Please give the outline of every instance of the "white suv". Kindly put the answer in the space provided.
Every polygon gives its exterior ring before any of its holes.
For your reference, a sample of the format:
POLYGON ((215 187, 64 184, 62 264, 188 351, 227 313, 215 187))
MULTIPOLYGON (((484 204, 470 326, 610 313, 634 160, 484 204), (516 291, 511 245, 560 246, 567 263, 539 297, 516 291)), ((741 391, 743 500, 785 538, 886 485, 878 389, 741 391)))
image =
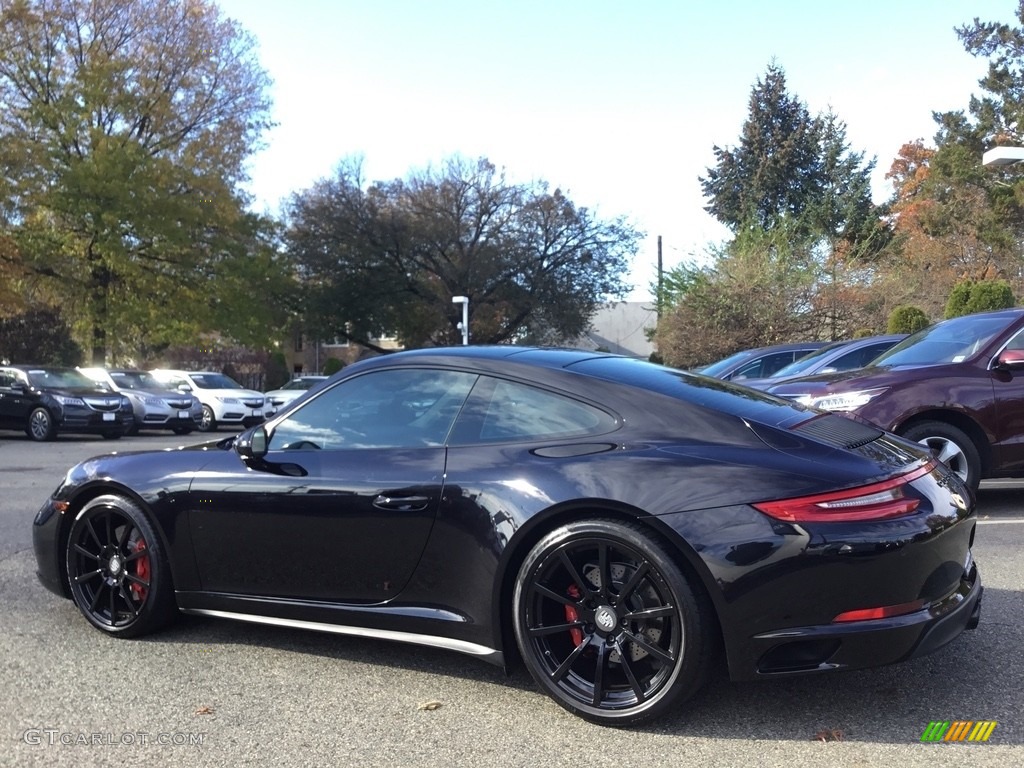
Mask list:
POLYGON ((193 371, 154 369, 152 375, 171 389, 182 391, 185 386, 202 403, 202 418, 197 428, 203 432, 215 431, 221 424, 248 427, 264 422, 274 411, 265 409, 265 397, 262 393, 245 388, 223 373, 208 371, 193 371))

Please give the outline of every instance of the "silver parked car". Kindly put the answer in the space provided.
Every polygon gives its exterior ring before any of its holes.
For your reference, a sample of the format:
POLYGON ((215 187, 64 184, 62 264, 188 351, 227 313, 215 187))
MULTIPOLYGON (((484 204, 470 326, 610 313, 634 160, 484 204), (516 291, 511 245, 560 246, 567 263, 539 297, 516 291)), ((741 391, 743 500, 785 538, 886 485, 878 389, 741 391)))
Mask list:
POLYGON ((135 434, 141 429, 169 429, 179 435, 188 434, 199 427, 202 420, 202 406, 199 400, 188 392, 173 390, 162 384, 151 374, 145 371, 119 368, 111 369, 90 367, 78 369, 85 375, 109 389, 127 396, 131 402, 134 412, 134 423, 128 434, 135 434))

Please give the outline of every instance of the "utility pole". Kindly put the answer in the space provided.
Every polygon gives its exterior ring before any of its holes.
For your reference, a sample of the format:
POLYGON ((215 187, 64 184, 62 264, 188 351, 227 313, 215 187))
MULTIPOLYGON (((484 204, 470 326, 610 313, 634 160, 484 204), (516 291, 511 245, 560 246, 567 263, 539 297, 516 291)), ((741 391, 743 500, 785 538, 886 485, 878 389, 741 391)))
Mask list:
POLYGON ((657 241, 657 284, 656 313, 659 321, 662 313, 662 306, 664 298, 663 287, 663 263, 662 240, 662 236, 658 234, 657 241))

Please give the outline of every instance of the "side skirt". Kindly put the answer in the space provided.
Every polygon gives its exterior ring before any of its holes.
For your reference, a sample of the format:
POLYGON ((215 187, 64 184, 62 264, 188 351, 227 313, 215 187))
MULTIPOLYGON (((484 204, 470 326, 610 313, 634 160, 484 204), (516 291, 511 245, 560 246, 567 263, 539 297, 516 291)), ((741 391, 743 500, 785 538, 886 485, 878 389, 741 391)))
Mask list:
POLYGON ((211 609, 193 608, 183 608, 180 612, 192 615, 202 615, 284 627, 306 629, 323 632, 408 643, 445 649, 479 657, 488 662, 500 666, 505 666, 502 652, 488 647, 456 639, 423 634, 363 627, 341 625, 294 619, 273 617, 211 609))

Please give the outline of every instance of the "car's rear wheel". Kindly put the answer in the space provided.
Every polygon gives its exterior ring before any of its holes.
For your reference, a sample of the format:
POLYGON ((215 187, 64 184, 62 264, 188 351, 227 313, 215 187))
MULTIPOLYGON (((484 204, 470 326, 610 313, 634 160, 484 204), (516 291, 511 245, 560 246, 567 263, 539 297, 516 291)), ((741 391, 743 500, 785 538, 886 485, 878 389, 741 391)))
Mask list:
POLYGON ((73 600, 89 622, 106 633, 123 637, 134 637, 154 631, 168 622, 176 614, 169 566, 160 541, 144 512, 133 501, 118 495, 103 495, 89 502, 77 515, 71 527, 66 550, 67 573, 73 600))
POLYGON ((940 421, 925 421, 913 425, 901 432, 902 436, 926 446, 934 456, 945 464, 973 490, 977 490, 980 481, 981 467, 978 449, 968 435, 955 426, 940 421))
POLYGON ((694 590, 660 539, 636 524, 600 519, 570 523, 558 528, 539 541, 526 558, 520 570, 514 592, 514 632, 525 663, 537 683, 564 708, 588 720, 605 725, 629 725, 656 716, 692 695, 702 684, 708 669, 712 639, 710 606, 702 591, 694 590))
POLYGON ((34 409, 29 416, 26 432, 31 439, 35 441, 46 441, 53 440, 56 436, 56 426, 52 414, 44 407, 41 406, 34 409))
POLYGON ((209 432, 216 431, 217 427, 217 422, 212 409, 208 406, 204 405, 202 408, 202 417, 198 427, 199 431, 204 432, 209 432))

